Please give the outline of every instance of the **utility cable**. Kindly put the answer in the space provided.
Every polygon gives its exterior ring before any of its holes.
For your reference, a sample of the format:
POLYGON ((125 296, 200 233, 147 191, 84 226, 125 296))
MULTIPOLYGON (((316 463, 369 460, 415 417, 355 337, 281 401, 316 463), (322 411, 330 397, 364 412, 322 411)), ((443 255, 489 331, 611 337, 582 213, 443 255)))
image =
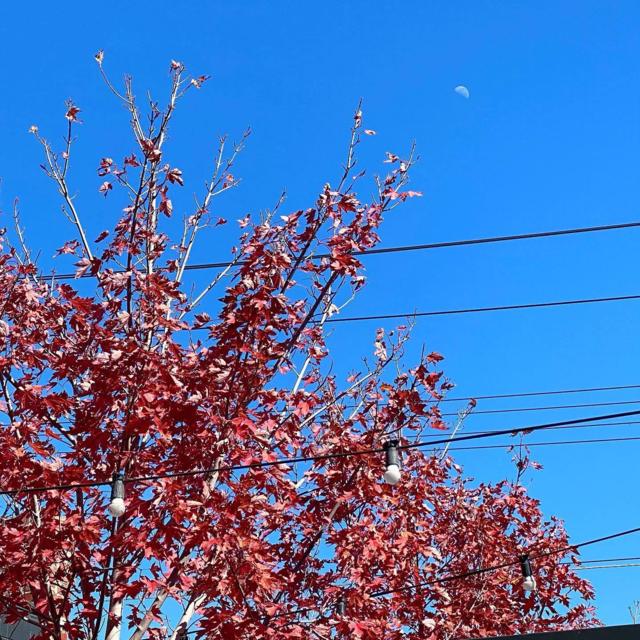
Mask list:
MULTIPOLYGON (((558 410, 584 408, 608 406, 618 406, 625 405, 640 404, 640 400, 633 400, 631 401, 624 401, 593 403, 587 403, 571 405, 558 405, 531 407, 509 408, 482 410, 473 410, 470 415, 487 414, 495 414, 519 412, 558 410)), ((458 416, 457 412, 449 412, 440 414, 443 416, 458 416)))
MULTIPOLYGON (((570 405, 552 405, 532 407, 508 408, 504 408, 484 410, 473 409, 468 415, 491 414, 496 414, 520 412, 526 412, 573 409, 588 408, 607 406, 618 406, 640 404, 640 400, 630 400, 626 401, 605 402, 597 403, 585 403, 570 405)), ((387 402, 371 406, 370 409, 380 410, 388 406, 387 402)), ((458 416, 460 412, 447 412, 439 414, 444 417, 458 416)), ((358 404, 343 405, 345 409, 354 409, 358 407, 358 404)))
MULTIPOLYGON (((639 441, 640 437, 620 437, 618 438, 584 439, 580 440, 551 441, 527 443, 523 446, 529 447, 554 446, 563 446, 583 444, 588 444, 639 441)), ((519 443, 506 443, 497 445, 481 445, 464 447, 449 447, 452 451, 475 450, 501 449, 513 447, 517 447, 519 443)))
MULTIPOLYGON (((397 246, 393 247, 383 247, 352 252, 352 255, 358 256, 377 255, 466 246, 507 242, 579 234, 609 231, 640 227, 640 221, 631 221, 633 222, 587 227, 582 227, 511 235, 495 236, 422 244, 397 246)), ((192 264, 185 267, 186 271, 204 270, 218 268, 224 268, 234 265, 231 261, 212 262, 192 264)), ((76 275, 72 273, 66 273, 55 276, 55 280, 62 280, 77 279, 76 275)), ((315 260, 332 257, 329 252, 310 257, 315 260)), ((91 274, 84 274, 81 278, 93 277, 91 274)), ((240 261, 235 264, 241 265, 245 263, 240 261)), ((114 273, 124 273, 123 269, 114 273)))
POLYGON ((595 566, 576 566, 575 569, 580 571, 585 570, 591 570, 614 569, 629 568, 636 567, 640 567, 640 563, 625 563, 623 564, 615 564, 595 566))
POLYGON ((640 385, 620 385, 616 386, 610 386, 586 388, 579 388, 556 390, 551 390, 531 392, 526 392, 486 395, 476 395, 464 397, 460 397, 444 398, 438 402, 449 402, 468 401, 473 399, 477 401, 482 400, 515 398, 539 396, 558 395, 582 393, 599 392, 619 390, 639 389, 640 385))
MULTIPOLYGON (((550 427, 549 430, 568 430, 590 428, 610 427, 634 425, 640 424, 640 421, 624 421, 612 422, 592 423, 581 425, 570 425, 566 426, 550 427)), ((470 434, 474 434, 487 433, 488 429, 480 430, 470 430, 464 429, 465 433, 470 434)), ((442 433, 453 433, 453 430, 448 430, 446 431, 442 431, 442 433)), ((405 437, 409 437, 407 434, 405 437)))
POLYGON ((339 317, 326 318, 325 323, 339 323, 394 319, 410 319, 420 317, 452 315, 516 310, 590 304, 598 303, 639 300, 640 295, 628 295, 595 298, 575 299, 534 303, 493 306, 430 311, 420 311, 371 315, 339 317))

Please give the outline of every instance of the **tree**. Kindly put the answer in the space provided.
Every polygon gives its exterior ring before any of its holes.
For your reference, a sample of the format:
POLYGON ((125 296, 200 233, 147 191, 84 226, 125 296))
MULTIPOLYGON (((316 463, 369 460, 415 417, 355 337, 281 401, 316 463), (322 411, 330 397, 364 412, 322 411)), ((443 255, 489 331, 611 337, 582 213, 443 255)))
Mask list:
POLYGON ((228 153, 222 139, 211 178, 174 244, 166 232, 184 176, 166 151, 167 130, 180 99, 207 79, 189 77, 181 63, 171 62, 169 103, 163 109, 151 102, 144 116, 128 78, 121 93, 103 71, 103 53, 95 57, 108 87, 130 112, 132 151, 121 163, 105 156, 98 166, 99 192, 125 209, 113 228, 90 243, 69 184, 70 160, 80 109, 68 103, 66 144, 60 152, 35 127, 31 127, 45 154, 44 170, 57 188, 77 236, 59 250, 77 258, 76 285, 42 275, 29 254, 18 222, 16 244, 5 234, 0 263, 0 381, 5 424, 0 434, 3 463, 0 474, 5 504, 0 527, 0 594, 10 622, 33 613, 47 638, 172 638, 191 630, 206 638, 447 638, 581 626, 592 620, 591 587, 561 560, 576 557, 567 551, 535 561, 538 592, 524 594, 517 566, 437 583, 433 580, 518 558, 522 552, 565 547, 569 541, 560 521, 543 519, 539 506, 517 482, 473 485, 447 453, 402 449, 402 481, 394 487, 382 482, 384 444, 397 439, 402 444, 443 425, 438 403, 452 386, 439 369, 442 355, 427 352, 409 368, 402 363, 409 329, 375 333, 374 352, 344 381, 332 373, 325 326, 365 284, 358 253, 376 246, 383 215, 416 193, 407 188, 414 152, 404 159, 388 153, 389 173, 376 181, 376 198, 368 204, 357 197, 356 152, 363 129, 360 107, 355 113, 345 166, 335 186, 324 185, 313 207, 281 216, 276 207, 254 222, 244 217, 240 243, 231 260, 198 294, 186 295, 185 278, 195 241, 207 229, 223 222, 212 214, 214 200, 238 184, 230 171, 244 140, 228 153), (108 512, 110 479, 118 472, 124 476, 126 512, 116 519, 108 512), (317 460, 274 465, 283 458, 320 456, 317 460), (377 452, 354 456, 343 453, 370 449, 377 452))

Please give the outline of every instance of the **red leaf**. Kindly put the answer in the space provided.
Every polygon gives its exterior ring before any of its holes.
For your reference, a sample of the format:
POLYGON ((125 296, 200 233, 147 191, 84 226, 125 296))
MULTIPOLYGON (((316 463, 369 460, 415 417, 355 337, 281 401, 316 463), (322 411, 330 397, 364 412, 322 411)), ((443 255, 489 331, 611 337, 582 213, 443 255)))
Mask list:
POLYGON ((80 111, 78 107, 69 102, 67 105, 67 111, 65 117, 71 122, 80 122, 77 115, 80 111))
POLYGON ((109 191, 113 189, 113 185, 110 182, 107 181, 103 182, 99 188, 99 192, 103 193, 104 197, 105 195, 105 198, 109 191))

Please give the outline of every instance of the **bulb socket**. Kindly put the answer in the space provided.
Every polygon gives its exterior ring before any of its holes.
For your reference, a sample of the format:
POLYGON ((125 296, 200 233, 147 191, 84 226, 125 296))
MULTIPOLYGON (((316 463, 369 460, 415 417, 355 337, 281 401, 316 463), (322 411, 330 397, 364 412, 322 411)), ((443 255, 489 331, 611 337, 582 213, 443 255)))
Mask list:
POLYGON ((523 579, 524 578, 528 578, 532 576, 532 569, 530 561, 528 555, 523 555, 519 558, 521 569, 523 579))
POLYGON ((118 499, 124 500, 125 494, 124 480, 124 476, 122 472, 117 472, 113 474, 111 493, 111 500, 118 499))
POLYGON ((399 442, 398 440, 387 441, 384 445, 385 455, 385 466, 389 467, 393 465, 400 467, 398 450, 399 442))

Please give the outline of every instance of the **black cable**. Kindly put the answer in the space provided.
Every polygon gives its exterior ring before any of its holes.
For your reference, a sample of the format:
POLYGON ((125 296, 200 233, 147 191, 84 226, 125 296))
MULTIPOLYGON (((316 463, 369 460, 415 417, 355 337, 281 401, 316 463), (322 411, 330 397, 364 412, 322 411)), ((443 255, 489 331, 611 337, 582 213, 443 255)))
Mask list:
MULTIPOLYGON (((533 407, 507 408, 484 410, 478 410, 474 409, 468 415, 489 414, 496 414, 522 412, 557 410, 572 409, 589 408, 605 406, 616 406, 640 404, 640 400, 635 400, 631 401, 623 401, 592 403, 586 403, 570 405, 552 405, 533 407)), ((446 412, 439 414, 444 417, 455 416, 460 416, 459 412, 446 412)), ((378 410, 388 406, 387 402, 370 407, 378 410)), ((343 405, 348 409, 354 409, 359 405, 355 404, 343 405)))
POLYGON ((501 430, 497 430, 447 438, 443 438, 436 440, 411 443, 399 446, 398 449, 408 449, 441 444, 473 440, 500 435, 515 435, 519 433, 529 434, 538 431, 554 427, 586 423, 591 422, 635 415, 640 415, 640 411, 632 411, 615 414, 586 418, 576 419, 518 428, 509 428, 501 430))
POLYGON ((574 568, 578 571, 587 570, 602 570, 613 569, 632 568, 636 568, 640 567, 640 563, 628 563, 624 564, 613 564, 609 565, 587 566, 577 566, 574 568))
MULTIPOLYGON (((352 255, 359 256, 374 255, 446 248, 513 241, 595 232, 614 230, 627 228, 640 227, 640 221, 620 224, 606 225, 531 233, 450 241, 413 245, 406 245, 394 247, 384 247, 352 252, 352 255)), ((186 267, 193 270, 231 266, 230 263, 207 263, 194 265, 186 267)), ((315 255, 315 259, 331 258, 331 253, 315 255)))
MULTIPOLYGON (((593 403, 587 403, 571 405, 558 405, 534 407, 509 408, 485 410, 473 410, 470 415, 485 414, 495 414, 519 412, 540 411, 583 408, 607 406, 615 406, 636 404, 640 404, 640 400, 634 400, 632 401, 624 401, 593 403)), ((440 414, 443 416, 457 416, 459 412, 449 412, 440 414)))
MULTIPOLYGON (((553 307, 622 301, 640 300, 640 295, 624 295, 598 298, 578 299, 554 301, 485 307, 480 307, 430 311, 420 311, 359 316, 333 317, 326 319, 323 323, 340 323, 395 319, 402 319, 409 320, 420 317, 427 317, 491 312, 553 307)), ((200 331, 208 330, 212 327, 208 325, 183 330, 200 331)), ((312 320, 312 324, 320 324, 320 320, 312 320)))
MULTIPOLYGON (((596 391, 606 391, 632 389, 639 389, 640 385, 617 386, 550 391, 492 395, 482 396, 451 398, 444 398, 440 400, 427 400, 427 402, 434 403, 475 400, 527 397, 532 396, 541 396, 559 394, 582 393, 596 391)), ((559 409, 580 408, 634 404, 640 404, 640 400, 626 401, 595 403, 587 403, 571 405, 556 405, 507 409, 483 410, 473 410, 473 414, 540 411, 559 409)), ((59 424, 70 425, 75 424, 72 420, 59 420, 59 424)), ((442 416, 458 416, 458 412, 442 413, 442 416)), ((612 425, 621 424, 636 424, 636 422, 608 423, 612 425)), ((12 423, 0 423, 0 427, 11 427, 12 423)), ((350 404, 343 407, 353 409, 358 405, 350 404)), ((386 403, 375 406, 379 408, 384 407, 386 403)), ((465 431, 470 434, 475 431, 465 431)), ((480 432, 485 433, 486 429, 480 432)))
MULTIPOLYGON (((615 230, 640 227, 640 222, 625 223, 576 228, 500 236, 458 240, 424 244, 398 246, 394 247, 384 247, 353 252, 352 255, 358 256, 375 255, 455 247, 460 246, 466 246, 532 239, 615 230)), ((230 267, 234 262, 226 261, 188 265, 184 268, 188 271, 230 267)), ((75 274, 66 273, 55 276, 56 280, 77 279, 75 274)), ((331 257, 330 253, 314 255, 311 259, 321 259, 331 257)), ((81 278, 93 277, 90 273, 81 276, 81 278)), ((114 273, 124 273, 122 269, 114 273)), ((236 264, 241 265, 245 263, 240 261, 236 264)))
MULTIPOLYGON (((217 473, 224 471, 239 471, 325 460, 383 453, 385 448, 379 447, 370 449, 340 451, 332 453, 286 458, 270 461, 233 465, 224 465, 203 469, 167 472, 146 476, 123 478, 126 483, 139 483, 168 478, 184 477, 217 473)), ((419 441, 398 446, 398 449, 410 449, 485 438, 501 435, 515 435, 519 433, 529 434, 541 430, 561 426, 586 423, 630 416, 640 415, 640 410, 603 415, 536 425, 498 430, 425 441, 419 441)), ((0 495, 14 495, 22 493, 33 493, 51 491, 64 491, 79 488, 85 488, 111 485, 113 480, 109 479, 36 487, 28 487, 0 491, 0 495)))
MULTIPOLYGON (((549 430, 567 430, 589 428, 635 425, 640 424, 640 421, 620 421, 618 422, 604 422, 595 424, 575 425, 571 425, 554 427, 550 427, 549 430)), ((487 433, 487 429, 481 430, 465 430, 465 433, 487 433)), ((450 429, 442 432, 443 433, 455 433, 450 429)))
MULTIPOLYGON (((633 437, 629 437, 590 439, 574 440, 560 441, 550 441, 530 443, 526 443, 525 447, 556 446, 561 446, 583 444, 605 443, 618 442, 639 441, 640 437, 633 437)), ((452 451, 475 450, 500 449, 514 447, 518 446, 518 443, 506 443, 497 445, 483 445, 464 447, 451 447, 448 449, 452 451)))
POLYGON ((431 311, 420 311, 400 313, 359 316, 351 316, 339 318, 332 317, 323 322, 327 323, 340 323, 362 321, 394 319, 410 319, 418 317, 478 313, 551 307, 577 305, 608 302, 638 300, 640 295, 626 295, 597 298, 579 299, 508 305, 431 311))
MULTIPOLYGON (((640 222, 626 223, 588 227, 510 235, 439 242, 413 245, 407 245, 392 247, 384 247, 352 252, 351 255, 358 256, 376 255, 456 247, 524 240, 605 231, 629 228, 640 227, 640 222)), ((231 265, 230 261, 198 264, 187 266, 185 270, 195 270, 226 267, 231 265)), ((322 259, 332 257, 330 253, 317 254, 313 259, 322 259)))
POLYGON ((618 386, 613 386, 586 388, 541 391, 533 392, 524 392, 503 394, 485 395, 478 395, 463 397, 444 398, 439 402, 449 402, 468 401, 473 399, 477 400, 501 399, 540 396, 571 394, 580 393, 635 389, 640 388, 640 385, 620 385, 618 386))
POLYGON ((562 562, 559 564, 577 565, 594 564, 615 562, 628 561, 633 561, 640 560, 640 556, 632 556, 630 557, 618 557, 610 558, 588 559, 582 560, 581 558, 578 563, 570 562, 562 562))

